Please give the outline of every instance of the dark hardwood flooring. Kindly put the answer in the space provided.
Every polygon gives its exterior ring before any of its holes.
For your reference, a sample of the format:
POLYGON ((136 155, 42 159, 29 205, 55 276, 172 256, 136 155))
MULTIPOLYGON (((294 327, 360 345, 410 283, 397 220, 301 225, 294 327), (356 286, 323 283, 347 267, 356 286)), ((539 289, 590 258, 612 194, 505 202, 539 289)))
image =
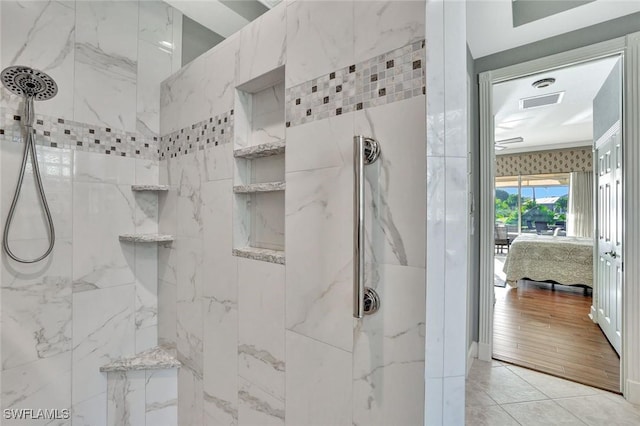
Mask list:
POLYGON ((494 358, 503 361, 571 380, 580 383, 619 393, 619 358, 598 326, 592 322, 588 316, 591 304, 591 295, 585 296, 582 288, 556 285, 553 292, 550 284, 527 281, 521 281, 518 288, 495 288, 496 298, 494 313, 494 358))

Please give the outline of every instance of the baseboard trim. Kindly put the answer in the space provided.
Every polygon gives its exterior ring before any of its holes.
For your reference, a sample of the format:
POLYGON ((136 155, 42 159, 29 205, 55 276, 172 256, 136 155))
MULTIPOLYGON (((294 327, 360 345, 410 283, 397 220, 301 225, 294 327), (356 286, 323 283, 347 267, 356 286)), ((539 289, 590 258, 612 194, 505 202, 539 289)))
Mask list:
POLYGON ((627 378, 626 385, 626 391, 624 397, 630 402, 634 404, 640 404, 640 382, 634 381, 627 378))
POLYGON ((484 343, 478 343, 478 358, 479 360, 489 362, 492 358, 492 350, 491 345, 484 343))
POLYGON ((474 358, 477 358, 478 352, 478 343, 474 341, 473 341, 469 347, 467 355, 466 373, 468 374, 471 368, 473 361, 474 358))
POLYGON ((590 313, 588 315, 591 320, 595 323, 597 323, 598 322, 597 317, 597 311, 594 307, 593 304, 590 309, 590 313))

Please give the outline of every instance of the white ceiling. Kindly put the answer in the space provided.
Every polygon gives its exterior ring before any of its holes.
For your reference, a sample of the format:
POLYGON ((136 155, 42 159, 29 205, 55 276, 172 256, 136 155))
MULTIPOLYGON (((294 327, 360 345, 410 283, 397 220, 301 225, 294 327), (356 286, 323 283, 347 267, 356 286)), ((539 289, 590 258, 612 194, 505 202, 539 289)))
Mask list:
MULTIPOLYGON (((185 15, 216 33, 226 38, 235 33, 249 23, 249 19, 243 16, 224 3, 218 0, 166 0, 164 1, 185 15)), ((268 9, 272 8, 282 0, 255 0, 261 3, 268 9)), ((227 4, 234 1, 241 2, 245 0, 228 0, 227 4)))
POLYGON ((502 51, 575 30, 640 11, 640 0, 599 0, 514 28, 512 17, 511 0, 467 0, 467 41, 473 57, 478 58, 502 51))
POLYGON ((524 142, 507 144, 508 149, 497 151, 497 154, 507 154, 526 151, 551 149, 574 146, 584 146, 592 143, 592 102, 618 58, 612 57, 530 76, 493 85, 493 109, 495 116, 495 140, 498 141, 522 136, 524 142), (519 104, 520 99, 528 97, 560 92, 565 92, 561 103, 522 111, 519 104), (547 88, 539 89, 532 87, 533 82, 545 77, 552 77, 556 79, 555 83, 547 88))

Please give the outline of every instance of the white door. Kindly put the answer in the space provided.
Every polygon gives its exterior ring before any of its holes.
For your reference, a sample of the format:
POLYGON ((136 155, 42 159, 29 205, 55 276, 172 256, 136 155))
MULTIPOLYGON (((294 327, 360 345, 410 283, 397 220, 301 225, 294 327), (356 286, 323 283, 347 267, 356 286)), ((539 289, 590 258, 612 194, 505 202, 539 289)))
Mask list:
POLYGON ((622 131, 621 72, 620 61, 617 62, 593 102, 594 142, 596 165, 596 213, 597 251, 595 257, 594 276, 593 309, 597 322, 616 351, 620 354, 621 346, 623 269, 622 258, 623 211, 622 184, 622 131))
POLYGON ((598 252, 595 279, 594 303, 597 313, 597 321, 613 347, 620 353, 621 335, 622 260, 622 168, 621 133, 618 129, 614 134, 599 142, 596 148, 598 193, 597 194, 597 248, 598 252))

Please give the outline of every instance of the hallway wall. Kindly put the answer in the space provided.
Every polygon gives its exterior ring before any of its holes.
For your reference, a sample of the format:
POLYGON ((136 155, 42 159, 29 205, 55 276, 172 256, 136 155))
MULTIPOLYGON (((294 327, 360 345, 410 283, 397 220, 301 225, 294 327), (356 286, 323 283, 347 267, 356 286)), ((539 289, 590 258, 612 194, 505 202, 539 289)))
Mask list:
POLYGON ((424 69, 424 4, 420 2, 296 2, 282 3, 163 82, 161 114, 161 180, 173 188, 160 204, 160 231, 178 235, 173 245, 159 249, 159 337, 164 343, 175 344, 184 367, 179 372, 179 417, 181 424, 197 425, 208 424, 422 424, 424 395, 426 147, 424 69), (239 202, 231 190, 238 177, 238 160, 233 159, 232 150, 247 145, 239 127, 242 95, 234 89, 284 65, 285 96, 272 98, 284 116, 282 127, 264 128, 264 137, 283 134, 286 140, 284 210, 285 265, 232 256, 235 227, 242 225, 236 214, 239 202), (380 292, 383 308, 376 314, 359 321, 352 318, 352 259, 353 135, 373 136, 382 144, 382 159, 367 168, 367 284, 380 292))
MULTIPOLYGON (((113 2, 1 1, 0 6, 1 23, 0 38, 2 67, 19 64, 41 69, 57 81, 59 92, 52 100, 36 103, 36 138, 41 173, 56 229, 56 244, 51 256, 35 265, 18 264, 2 253, 0 302, 2 335, 1 408, 30 408, 73 409, 73 425, 105 426, 107 414, 107 374, 98 372, 101 365, 157 344, 156 247, 119 243, 118 234, 157 231, 157 200, 153 194, 132 194, 131 183, 158 183, 159 83, 179 68, 181 52, 169 50, 159 42, 172 43, 179 46, 181 14, 159 1, 123 1, 113 2)), ((17 179, 23 147, 20 100, 2 88, 0 125, 1 211, 0 227, 4 226, 17 179)), ((29 166, 10 236, 12 249, 21 256, 36 256, 47 248, 46 230, 29 166)), ((3 420, 2 424, 39 424, 43 421, 3 420)), ((71 425, 71 420, 62 420, 55 424, 71 425)))

